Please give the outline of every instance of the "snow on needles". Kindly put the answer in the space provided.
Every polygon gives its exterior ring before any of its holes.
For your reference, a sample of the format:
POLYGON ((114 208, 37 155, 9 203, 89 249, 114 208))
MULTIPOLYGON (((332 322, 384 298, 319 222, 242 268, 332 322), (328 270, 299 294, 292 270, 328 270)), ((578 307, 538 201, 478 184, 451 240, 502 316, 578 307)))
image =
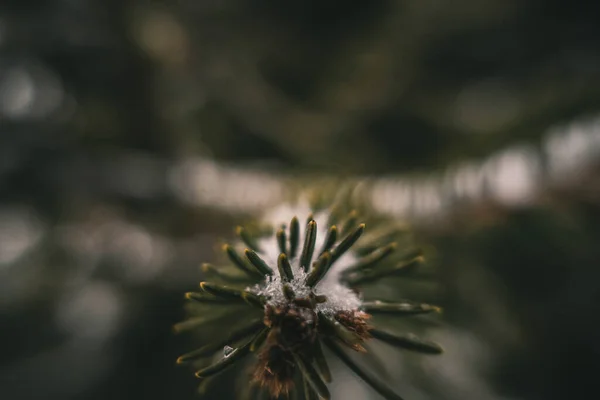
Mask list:
MULTIPOLYGON (((352 290, 341 283, 340 276, 345 269, 355 264, 357 259, 350 249, 342 255, 330 268, 326 275, 312 290, 318 295, 323 295, 327 296, 327 301, 317 305, 316 310, 328 315, 332 315, 339 311, 349 311, 359 309, 362 303, 358 295, 352 290)), ((273 276, 266 276, 265 281, 247 289, 259 295, 267 296, 269 305, 282 304, 286 302, 281 279, 277 265, 277 260, 280 252, 276 236, 271 235, 258 241, 258 246, 261 251, 257 253, 268 265, 273 266, 273 276)), ((279 227, 284 223, 287 227, 294 216, 301 221, 305 221, 306 217, 313 212, 306 201, 301 201, 296 205, 284 204, 273 209, 264 215, 263 221, 275 227, 279 227)), ((290 260, 294 277, 290 284, 298 297, 308 296, 311 290, 305 283, 308 275, 300 266, 299 254, 290 260)), ((317 225, 317 231, 315 249, 315 253, 309 265, 318 257, 318 249, 323 247, 329 226, 327 223, 329 215, 325 210, 314 214, 314 219, 317 225)), ((300 223, 300 248, 305 238, 306 224, 300 223)))

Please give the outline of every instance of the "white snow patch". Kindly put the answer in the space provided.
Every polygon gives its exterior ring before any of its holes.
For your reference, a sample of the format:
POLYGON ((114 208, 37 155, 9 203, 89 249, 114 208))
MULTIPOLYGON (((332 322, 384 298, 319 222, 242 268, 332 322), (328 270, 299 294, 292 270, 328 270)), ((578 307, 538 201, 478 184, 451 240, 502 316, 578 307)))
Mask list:
MULTIPOLYGON (((316 286, 314 290, 317 295, 323 295, 327 296, 327 302, 317 305, 317 310, 329 315, 333 314, 339 311, 349 311, 359 309, 362 303, 358 295, 340 282, 340 276, 343 271, 356 263, 357 258, 350 249, 336 260, 326 275, 316 286)), ((305 220, 312 211, 307 201, 301 200, 295 205, 285 204, 273 209, 264 216, 262 220, 277 228, 283 224, 287 227, 294 216, 300 220, 300 239, 298 254, 290 261, 294 277, 290 283, 297 297, 307 296, 311 290, 305 283, 308 274, 299 266, 299 255, 303 246, 306 227, 305 220)), ((286 301, 283 291, 281 279, 277 265, 279 250, 276 235, 271 235, 258 241, 258 245, 261 250, 258 254, 273 269, 274 273, 272 277, 267 277, 265 281, 249 289, 255 293, 269 297, 269 304, 280 304, 286 301)), ((329 227, 327 223, 329 214, 324 211, 312 215, 317 225, 317 234, 314 254, 310 264, 317 258, 323 246, 329 227)))

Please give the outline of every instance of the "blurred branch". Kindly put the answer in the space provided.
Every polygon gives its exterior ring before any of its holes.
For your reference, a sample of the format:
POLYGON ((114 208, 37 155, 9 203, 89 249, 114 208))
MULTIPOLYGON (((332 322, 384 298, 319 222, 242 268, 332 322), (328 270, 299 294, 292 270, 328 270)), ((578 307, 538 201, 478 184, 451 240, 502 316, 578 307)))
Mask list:
MULTIPOLYGON (((587 195, 597 194, 593 189, 598 183, 594 177, 600 161, 600 117, 578 120, 566 126, 552 128, 546 133, 540 147, 516 144, 500 151, 483 161, 466 162, 452 166, 441 172, 416 175, 365 176, 345 177, 342 181, 358 187, 357 194, 364 197, 381 213, 407 219, 419 224, 436 222, 464 208, 492 204, 510 208, 543 202, 550 192, 576 192, 585 186, 587 195)), ((136 198, 159 195, 168 196, 193 205, 220 209, 231 212, 251 213, 265 209, 283 200, 294 182, 300 181, 311 187, 316 183, 336 178, 334 176, 314 178, 308 175, 287 175, 265 168, 233 166, 203 158, 193 158, 172 163, 149 156, 135 157, 128 154, 106 162, 88 161, 89 165, 65 165, 61 174, 65 179, 65 185, 71 182, 73 172, 92 171, 99 165, 104 165, 101 171, 94 172, 95 180, 80 174, 80 184, 94 190, 102 190, 136 198)))

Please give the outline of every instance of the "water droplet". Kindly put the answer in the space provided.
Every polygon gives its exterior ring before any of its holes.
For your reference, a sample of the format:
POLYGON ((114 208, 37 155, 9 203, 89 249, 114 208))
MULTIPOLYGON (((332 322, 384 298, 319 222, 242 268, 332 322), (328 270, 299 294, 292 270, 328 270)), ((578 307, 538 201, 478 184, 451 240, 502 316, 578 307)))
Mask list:
POLYGON ((235 349, 231 347, 226 345, 223 349, 223 354, 225 358, 229 357, 234 351, 235 349))

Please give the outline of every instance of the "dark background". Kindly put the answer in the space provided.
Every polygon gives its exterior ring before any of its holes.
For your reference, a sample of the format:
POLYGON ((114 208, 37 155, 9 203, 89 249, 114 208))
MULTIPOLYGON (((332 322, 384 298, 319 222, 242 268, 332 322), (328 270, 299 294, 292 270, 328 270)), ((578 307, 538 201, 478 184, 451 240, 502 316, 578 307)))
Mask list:
MULTIPOLYGON (((412 222, 421 241, 436 248, 445 326, 431 329, 430 336, 443 343, 447 353, 433 361, 405 362, 399 353, 391 357, 392 377, 408 399, 541 399, 596 398, 599 384, 600 188, 596 177, 600 159, 600 125, 595 116, 600 106, 600 7, 594 2, 477 0, 372 2, 195 0, 163 1, 125 0, 3 0, 0 5, 0 399, 194 399, 196 382, 188 370, 174 367, 175 357, 192 346, 193 338, 172 335, 171 325, 184 317, 182 293, 195 288, 202 275, 196 266, 211 259, 221 238, 230 238, 234 225, 281 201, 287 187, 335 177, 358 183, 380 212, 412 222)), ((231 376, 206 398, 233 398, 231 376)), ((361 385, 347 373, 335 394, 361 385)))

